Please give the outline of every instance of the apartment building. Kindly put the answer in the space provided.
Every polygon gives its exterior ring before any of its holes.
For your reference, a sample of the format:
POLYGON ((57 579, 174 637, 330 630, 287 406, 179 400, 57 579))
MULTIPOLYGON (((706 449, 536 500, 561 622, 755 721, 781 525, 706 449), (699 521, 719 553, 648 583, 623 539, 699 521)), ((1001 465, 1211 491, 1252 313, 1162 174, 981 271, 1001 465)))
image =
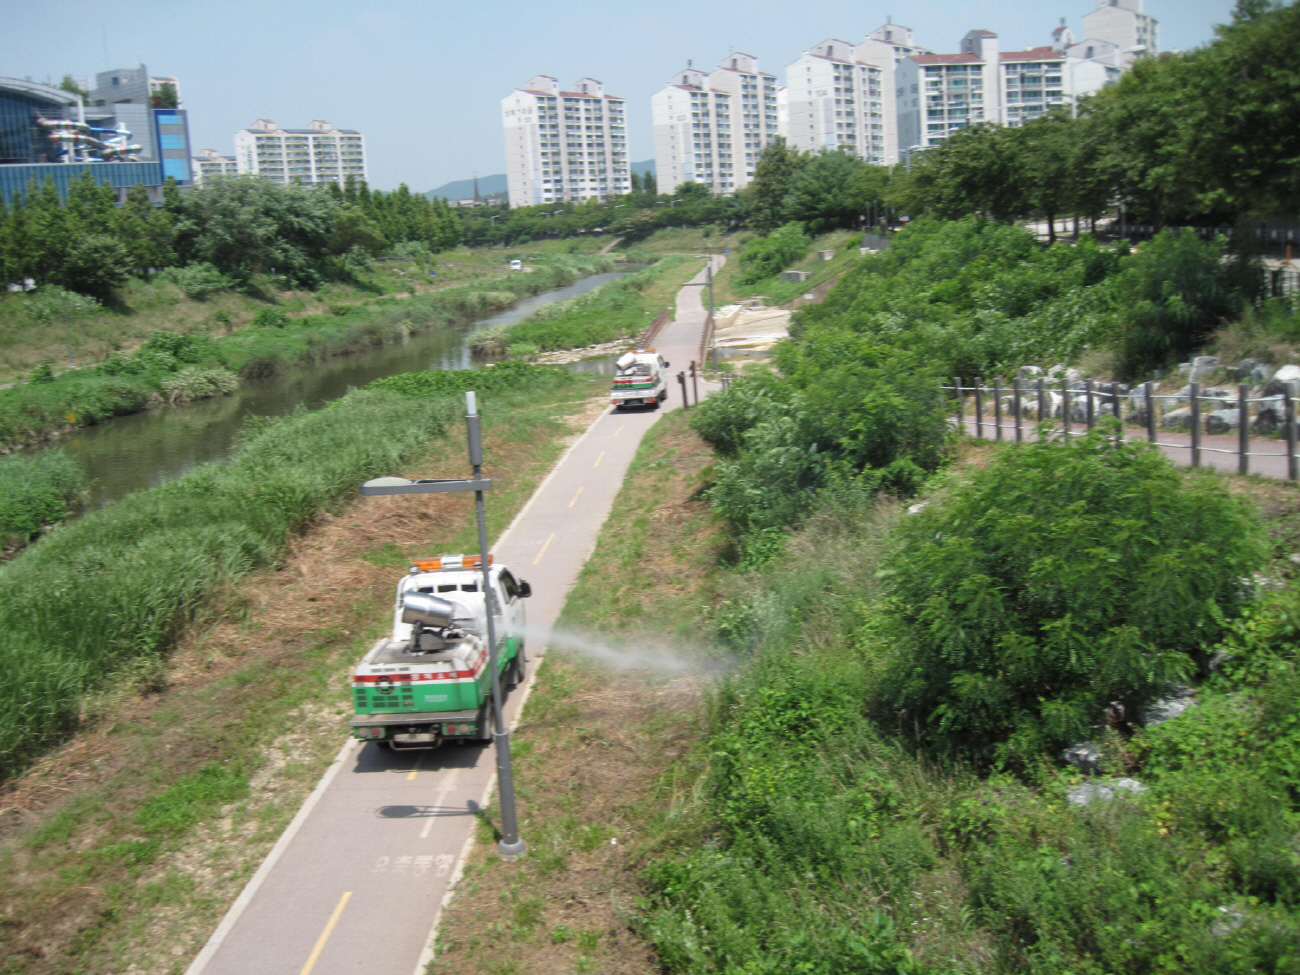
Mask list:
POLYGON ((359 182, 367 180, 364 139, 356 130, 338 129, 323 120, 313 120, 305 129, 282 129, 269 119, 259 119, 250 127, 235 134, 236 166, 238 174, 254 174, 278 183, 300 182, 306 186, 333 182, 343 186, 349 177, 359 182))
POLYGON ((856 43, 830 38, 811 48, 787 67, 782 132, 793 147, 806 151, 845 150, 875 165, 891 165, 898 160, 898 109, 895 95, 897 68, 907 56, 931 53, 915 44, 910 28, 893 24, 891 20, 856 43))
POLYGON ((998 36, 990 30, 972 30, 961 41, 961 53, 912 55, 904 59, 898 68, 896 94, 901 158, 938 144, 954 132, 984 122, 1016 126, 1032 120, 1058 107, 1074 108, 1080 98, 1118 80, 1121 70, 1118 47, 1097 39, 1075 44, 1067 27, 1055 30, 1052 45, 1011 52, 1001 52, 998 36))
POLYGON ((686 181, 707 185, 715 195, 731 194, 744 188, 752 180, 761 152, 780 131, 781 109, 776 76, 760 71, 757 59, 745 53, 734 53, 708 74, 691 66, 678 73, 669 84, 651 97, 655 145, 656 176, 660 187, 668 193, 686 181))
POLYGON ((1158 22, 1144 12, 1144 0, 1097 0, 1097 8, 1082 17, 1083 33, 1086 38, 1111 45, 1119 49, 1122 69, 1127 69, 1137 57, 1144 55, 1154 56, 1159 53, 1158 32, 1158 22))
POLYGON ((502 119, 505 139, 509 203, 513 207, 565 202, 603 201, 630 191, 630 167, 628 159, 625 100, 605 93, 601 81, 587 77, 577 81, 571 91, 562 91, 556 78, 540 74, 502 100, 502 119))
POLYGON ((237 161, 235 156, 224 156, 209 148, 201 150, 199 154, 192 159, 192 169, 194 185, 200 185, 207 178, 212 176, 233 175, 238 173, 237 161))

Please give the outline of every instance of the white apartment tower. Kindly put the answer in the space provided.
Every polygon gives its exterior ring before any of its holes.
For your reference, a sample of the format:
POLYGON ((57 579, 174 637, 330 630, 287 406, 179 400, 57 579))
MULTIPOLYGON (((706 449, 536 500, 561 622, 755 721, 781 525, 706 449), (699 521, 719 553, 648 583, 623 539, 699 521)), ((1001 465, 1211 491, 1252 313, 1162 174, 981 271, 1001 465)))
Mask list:
POLYGON ((1122 68, 1130 67, 1135 58, 1144 54, 1153 56, 1159 53, 1158 34, 1158 21, 1144 13, 1144 0, 1097 0, 1097 8, 1082 17, 1085 38, 1112 44, 1121 51, 1122 68))
POLYGON ((1075 108, 1079 99, 1117 80, 1121 71, 1118 46, 1096 39, 1075 44, 1069 29, 1063 26, 1053 32, 1053 45, 1002 53, 997 34, 986 30, 968 31, 957 54, 920 54, 905 58, 897 71, 897 94, 900 157, 937 145, 956 131, 986 122, 1018 127, 1058 107, 1075 108))
POLYGON ((716 195, 732 194, 744 188, 752 180, 761 152, 779 132, 780 115, 776 77, 759 71, 757 59, 745 53, 734 53, 709 74, 689 66, 677 74, 669 84, 651 97, 655 144, 656 178, 661 189, 668 193, 684 182, 703 183, 716 195))
POLYGON ((224 156, 211 149, 202 149, 198 156, 192 158, 192 172, 194 185, 201 185, 206 178, 214 176, 233 175, 238 173, 237 159, 233 156, 224 156))
POLYGON ((363 135, 353 130, 339 129, 322 120, 313 120, 306 129, 282 129, 267 119, 259 119, 250 127, 235 134, 236 164, 238 173, 259 175, 273 182, 282 183, 299 182, 306 185, 336 183, 342 186, 350 176, 357 181, 367 181, 363 135))
POLYGON ((509 204, 514 207, 563 202, 603 201, 630 191, 630 168, 627 153, 625 100, 605 93, 601 82, 590 77, 579 80, 572 91, 562 91, 556 78, 540 74, 502 100, 502 118, 505 138, 509 204))

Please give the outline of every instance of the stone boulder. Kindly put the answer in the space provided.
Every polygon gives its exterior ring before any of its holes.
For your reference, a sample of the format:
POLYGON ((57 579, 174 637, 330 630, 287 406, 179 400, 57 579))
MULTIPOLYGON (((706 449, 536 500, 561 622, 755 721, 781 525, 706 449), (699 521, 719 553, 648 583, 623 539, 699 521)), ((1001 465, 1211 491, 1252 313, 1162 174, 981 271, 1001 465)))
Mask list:
POLYGON ((1087 782, 1069 789, 1067 793, 1067 801, 1074 806, 1085 807, 1096 801, 1108 802, 1116 799, 1134 796, 1146 791, 1146 787, 1136 780, 1126 777, 1115 779, 1103 779, 1087 782))
POLYGON ((1288 364, 1279 368, 1264 387, 1263 394, 1267 397, 1276 395, 1283 396, 1287 394, 1287 383, 1300 383, 1300 365, 1288 364))
POLYGON ((1251 425, 1252 432, 1262 435, 1269 435, 1274 433, 1282 427, 1285 421, 1285 403, 1283 394, 1263 398, 1257 405, 1258 409, 1257 415, 1251 425))
POLYGON ((1225 434, 1233 432, 1239 428, 1240 420, 1240 411, 1236 409, 1223 409, 1210 412, 1206 418, 1206 431, 1210 434, 1225 434))
POLYGON ((1062 752, 1062 759, 1087 774, 1093 774, 1100 771, 1101 757, 1100 747, 1095 742, 1086 741, 1076 743, 1062 752))
POLYGON ((1240 361, 1236 369, 1236 377, 1239 382, 1244 382, 1254 386, 1261 386, 1270 379, 1271 371, 1267 365, 1260 360, 1252 358, 1245 358, 1240 361))
POLYGON ((1199 382, 1221 367, 1221 360, 1215 356, 1196 356, 1191 362, 1189 376, 1190 382, 1199 382))

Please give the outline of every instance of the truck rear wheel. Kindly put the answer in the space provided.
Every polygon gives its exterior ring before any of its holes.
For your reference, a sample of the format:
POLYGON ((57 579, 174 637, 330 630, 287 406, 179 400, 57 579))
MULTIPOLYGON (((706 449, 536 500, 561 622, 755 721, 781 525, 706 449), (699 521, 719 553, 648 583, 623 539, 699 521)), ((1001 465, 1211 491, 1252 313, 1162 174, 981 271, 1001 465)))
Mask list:
POLYGON ((523 647, 519 646, 506 674, 506 682, 509 689, 513 689, 522 683, 526 677, 526 668, 523 653, 523 647))

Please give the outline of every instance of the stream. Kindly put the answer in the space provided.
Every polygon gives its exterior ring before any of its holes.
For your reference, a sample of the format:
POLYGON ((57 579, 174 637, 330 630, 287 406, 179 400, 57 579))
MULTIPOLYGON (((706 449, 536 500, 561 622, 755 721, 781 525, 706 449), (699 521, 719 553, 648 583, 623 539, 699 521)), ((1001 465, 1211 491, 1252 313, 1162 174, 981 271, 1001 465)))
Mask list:
MULTIPOLYGON (((301 406, 311 410, 381 377, 428 369, 472 369, 468 340, 476 332, 521 320, 540 307, 579 295, 623 276, 626 272, 609 272, 589 276, 570 286, 520 300, 513 308, 492 317, 418 334, 402 343, 379 347, 266 379, 245 381, 235 394, 183 405, 161 407, 79 430, 61 442, 62 449, 83 467, 91 484, 91 506, 102 506, 140 489, 156 486, 201 464, 226 458, 248 416, 280 416, 301 406)), ((576 362, 566 368, 612 374, 611 357, 576 362)))

